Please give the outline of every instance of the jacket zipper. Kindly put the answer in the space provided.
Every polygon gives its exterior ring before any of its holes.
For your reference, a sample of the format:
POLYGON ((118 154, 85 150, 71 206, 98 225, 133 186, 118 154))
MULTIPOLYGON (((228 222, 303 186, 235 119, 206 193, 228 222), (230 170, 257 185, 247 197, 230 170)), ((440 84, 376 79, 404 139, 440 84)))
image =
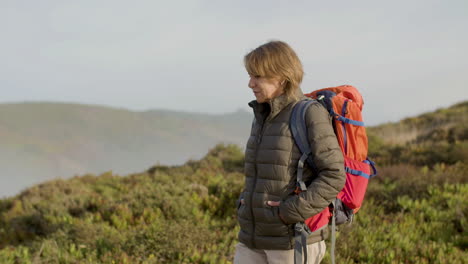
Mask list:
POLYGON ((255 241, 255 228, 256 226, 252 203, 255 190, 257 182, 258 173, 257 168, 257 156, 261 141, 262 141, 263 135, 263 131, 265 123, 265 121, 264 120, 261 126, 258 136, 256 140, 255 160, 255 176, 254 181, 253 188, 250 195, 250 207, 252 218, 253 227, 252 240, 252 244, 254 248, 256 248, 255 241))

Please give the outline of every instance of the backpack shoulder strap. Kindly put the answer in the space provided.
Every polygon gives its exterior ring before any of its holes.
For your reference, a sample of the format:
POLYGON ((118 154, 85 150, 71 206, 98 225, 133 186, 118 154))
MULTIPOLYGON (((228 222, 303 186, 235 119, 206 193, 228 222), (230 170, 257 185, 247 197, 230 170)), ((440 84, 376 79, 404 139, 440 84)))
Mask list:
POLYGON ((291 115, 290 122, 290 126, 295 142, 302 153, 310 153, 310 148, 307 136, 307 128, 305 120, 305 116, 308 108, 311 104, 318 102, 315 100, 305 99, 298 102, 294 107, 291 115))
POLYGON ((310 157, 311 150, 307 132, 306 117, 307 110, 312 104, 319 103, 315 100, 309 98, 299 101, 294 107, 291 115, 290 122, 290 127, 293 138, 302 155, 298 163, 297 180, 298 187, 300 188, 300 191, 304 191, 307 189, 305 184, 303 181, 303 174, 304 162, 307 162, 314 172, 318 171, 317 170, 312 157, 310 157))
MULTIPOLYGON (((311 157, 311 147, 308 138, 306 118, 307 109, 313 104, 318 103, 318 101, 308 98, 298 102, 293 108, 290 119, 290 129, 295 142, 302 155, 298 163, 296 182, 297 180, 296 194, 308 190, 303 180, 303 174, 304 162, 307 162, 314 172, 318 172, 313 162, 313 157, 311 157)), ((295 223, 295 239, 294 254, 295 264, 303 263, 307 263, 307 238, 310 233, 310 230, 304 222, 295 223)))

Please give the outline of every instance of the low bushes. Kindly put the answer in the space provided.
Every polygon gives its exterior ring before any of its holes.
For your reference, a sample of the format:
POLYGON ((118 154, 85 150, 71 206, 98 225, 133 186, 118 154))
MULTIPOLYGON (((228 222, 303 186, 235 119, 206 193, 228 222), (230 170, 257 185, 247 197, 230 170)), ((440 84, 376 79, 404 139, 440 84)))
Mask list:
MULTIPOLYGON (((156 166, 145 172, 122 177, 109 172, 97 177, 88 175, 67 180, 52 181, 29 189, 15 197, 0 200, 0 263, 231 263, 239 229, 237 225, 235 203, 243 186, 243 154, 238 147, 220 145, 211 150, 204 159, 176 167, 156 166)), ((336 252, 338 263, 461 263, 468 258, 466 251, 468 243, 466 216, 468 212, 467 163, 458 162, 451 165, 435 164, 421 166, 398 164, 380 167, 380 175, 371 181, 365 202, 352 226, 341 226, 338 235, 336 252)), ((324 264, 329 261, 328 252, 324 264)))

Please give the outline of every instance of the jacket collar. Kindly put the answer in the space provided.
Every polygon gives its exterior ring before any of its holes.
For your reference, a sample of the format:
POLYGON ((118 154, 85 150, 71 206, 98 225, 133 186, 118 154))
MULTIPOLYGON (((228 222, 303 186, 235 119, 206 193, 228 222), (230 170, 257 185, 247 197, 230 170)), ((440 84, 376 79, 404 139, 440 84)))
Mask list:
POLYGON ((255 99, 249 103, 249 106, 253 108, 254 114, 257 121, 261 122, 267 119, 270 120, 280 113, 285 107, 294 102, 304 99, 305 97, 300 88, 295 90, 295 97, 288 97, 284 94, 278 96, 267 102, 263 103, 258 103, 255 99))

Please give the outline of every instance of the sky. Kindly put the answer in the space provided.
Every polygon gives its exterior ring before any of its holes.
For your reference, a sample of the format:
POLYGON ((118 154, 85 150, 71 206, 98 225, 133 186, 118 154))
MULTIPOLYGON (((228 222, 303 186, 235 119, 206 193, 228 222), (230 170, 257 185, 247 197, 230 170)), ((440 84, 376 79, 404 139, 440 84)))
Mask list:
POLYGON ((139 111, 154 109, 162 109, 211 113, 226 113, 248 108, 247 103, 255 97, 247 86, 248 76, 243 66, 243 56, 256 47, 270 40, 282 40, 291 45, 303 62, 305 74, 301 88, 305 93, 325 87, 349 84, 356 86, 364 96, 364 118, 369 126, 400 119, 454 104, 468 99, 468 14, 468 0, 358 1, 285 1, 273 0, 201 1, 158 1, 82 0, 78 1, 48 0, 36 1, 0 0, 0 103, 35 101, 70 102, 103 105, 139 111))

